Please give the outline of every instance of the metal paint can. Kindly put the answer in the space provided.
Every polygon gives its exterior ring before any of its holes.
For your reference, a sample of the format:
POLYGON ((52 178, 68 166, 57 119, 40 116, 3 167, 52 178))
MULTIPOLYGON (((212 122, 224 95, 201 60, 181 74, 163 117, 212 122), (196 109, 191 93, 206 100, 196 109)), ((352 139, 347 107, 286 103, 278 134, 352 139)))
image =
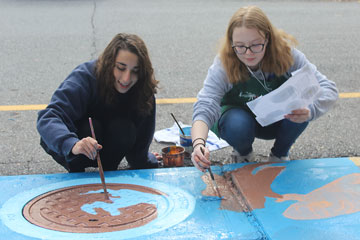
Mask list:
POLYGON ((190 158, 193 150, 192 144, 191 133, 191 127, 185 127, 183 128, 182 128, 185 134, 186 135, 182 134, 181 130, 179 128, 180 144, 183 148, 184 146, 185 152, 185 156, 186 158, 190 158))
POLYGON ((184 165, 184 161, 185 150, 183 147, 173 145, 175 146, 172 146, 166 147, 162 149, 162 155, 164 167, 181 167, 184 165))

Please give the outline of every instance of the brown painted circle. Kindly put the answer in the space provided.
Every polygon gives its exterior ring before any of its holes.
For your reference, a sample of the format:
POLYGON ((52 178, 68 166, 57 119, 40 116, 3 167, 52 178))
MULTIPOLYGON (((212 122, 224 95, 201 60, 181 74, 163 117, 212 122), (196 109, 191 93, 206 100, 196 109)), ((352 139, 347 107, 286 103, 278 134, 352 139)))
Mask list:
MULTIPOLYGON (((26 219, 33 224, 48 229, 65 232, 84 233, 89 233, 110 232, 124 230, 142 226, 150 222, 157 217, 157 209, 155 205, 146 203, 142 203, 118 209, 122 214, 113 216, 108 212, 100 208, 96 208, 97 215, 90 214, 81 210, 81 206, 98 201, 106 202, 105 198, 103 193, 96 193, 84 194, 90 191, 97 191, 102 189, 102 184, 87 184, 85 185, 78 185, 64 188, 48 192, 37 197, 28 202, 23 209, 23 214, 26 219)), ((142 186, 129 184, 124 184, 108 183, 106 188, 112 190, 129 189, 146 193, 166 196, 166 194, 154 189, 142 186)), ((120 196, 110 196, 112 198, 117 198, 120 196)))

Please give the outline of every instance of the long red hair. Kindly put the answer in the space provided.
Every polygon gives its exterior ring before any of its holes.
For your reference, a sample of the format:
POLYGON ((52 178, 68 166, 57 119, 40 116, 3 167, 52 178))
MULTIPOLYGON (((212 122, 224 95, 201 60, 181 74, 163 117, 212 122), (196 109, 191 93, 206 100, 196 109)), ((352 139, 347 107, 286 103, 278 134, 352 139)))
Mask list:
POLYGON ((232 36, 235 28, 240 27, 244 27, 258 30, 259 34, 266 38, 268 42, 262 62, 262 70, 266 72, 272 72, 279 76, 285 73, 293 63, 293 58, 291 52, 291 45, 295 46, 297 43, 296 39, 292 36, 281 30, 275 28, 261 9, 255 6, 250 6, 246 7, 243 7, 236 11, 230 20, 226 33, 221 45, 219 54, 224 68, 227 74, 230 83, 245 82, 248 78, 248 71, 245 65, 238 58, 232 48, 232 36))

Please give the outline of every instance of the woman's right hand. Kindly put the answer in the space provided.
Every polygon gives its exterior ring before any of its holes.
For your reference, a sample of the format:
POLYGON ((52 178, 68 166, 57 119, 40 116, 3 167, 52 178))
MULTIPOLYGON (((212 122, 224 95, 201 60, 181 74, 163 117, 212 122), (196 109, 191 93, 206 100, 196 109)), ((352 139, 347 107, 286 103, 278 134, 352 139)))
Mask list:
POLYGON ((94 139, 91 137, 87 137, 80 140, 76 143, 75 144, 72 149, 72 153, 75 155, 82 154, 89 158, 90 159, 95 160, 96 156, 98 151, 102 149, 102 145, 98 144, 98 142, 94 139))
POLYGON ((195 167, 201 171, 204 172, 210 167, 211 163, 208 159, 209 159, 210 154, 208 149, 205 147, 201 145, 197 145, 193 150, 191 157, 191 159, 195 167))

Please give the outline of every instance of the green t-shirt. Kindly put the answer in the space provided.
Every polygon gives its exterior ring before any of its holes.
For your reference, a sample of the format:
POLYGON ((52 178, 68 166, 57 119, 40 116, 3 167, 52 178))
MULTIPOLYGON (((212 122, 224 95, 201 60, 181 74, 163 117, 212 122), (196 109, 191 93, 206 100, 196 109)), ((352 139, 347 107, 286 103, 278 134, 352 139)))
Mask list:
MULTIPOLYGON (((285 81, 291 77, 291 74, 287 73, 281 76, 277 76, 273 74, 269 75, 269 76, 264 84, 263 79, 257 79, 250 75, 248 80, 245 82, 240 82, 233 85, 233 88, 224 95, 221 101, 221 116, 228 110, 234 108, 242 108, 247 111, 253 114, 248 107, 246 103, 255 99, 260 96, 265 95, 281 86, 285 81), (267 89, 266 91, 265 86, 267 89)), ((219 136, 218 127, 219 120, 214 123, 211 129, 215 134, 219 136)))

